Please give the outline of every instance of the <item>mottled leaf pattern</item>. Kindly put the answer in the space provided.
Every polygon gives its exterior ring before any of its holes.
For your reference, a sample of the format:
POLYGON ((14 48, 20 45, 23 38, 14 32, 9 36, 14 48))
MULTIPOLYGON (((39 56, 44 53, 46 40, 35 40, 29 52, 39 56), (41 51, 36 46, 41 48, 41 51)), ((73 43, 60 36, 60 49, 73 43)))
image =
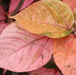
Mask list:
POLYGON ((18 14, 14 16, 11 17, 15 19, 24 27, 24 28, 30 32, 35 33, 33 34, 38 34, 54 38, 60 38, 65 36, 71 33, 70 27, 71 28, 74 22, 74 17, 72 12, 70 8, 65 4, 61 1, 51 0, 40 0, 42 1, 37 1, 39 2, 34 3, 27 8, 22 11, 18 14))
POLYGON ((30 72, 30 75, 61 75, 57 69, 50 69, 42 67, 42 68, 39 69, 34 71, 30 72))
POLYGON ((70 35, 64 38, 60 39, 58 39, 54 40, 54 58, 57 65, 61 71, 62 71, 63 75, 76 75, 76 37, 75 39, 74 35, 70 35))
POLYGON ((18 25, 16 23, 12 23, 7 27, 6 28, 2 33, 0 37, 0 67, 3 68, 7 69, 12 71, 19 72, 31 71, 39 68, 46 64, 49 60, 52 54, 52 48, 53 50, 52 42, 53 40, 49 38, 41 36, 35 35, 32 34, 26 31, 18 25))

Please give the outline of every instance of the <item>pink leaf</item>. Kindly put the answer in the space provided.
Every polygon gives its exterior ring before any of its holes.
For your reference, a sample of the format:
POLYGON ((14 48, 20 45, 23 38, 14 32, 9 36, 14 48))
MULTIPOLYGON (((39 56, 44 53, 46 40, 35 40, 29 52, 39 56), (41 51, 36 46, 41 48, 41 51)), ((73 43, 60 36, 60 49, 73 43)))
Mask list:
POLYGON ((3 7, 0 5, 0 21, 4 20, 6 18, 5 15, 6 13, 3 7))
POLYGON ((0 22, 0 35, 5 28, 6 27, 8 26, 8 23, 4 23, 4 21, 0 22))
POLYGON ((76 0, 63 0, 63 2, 64 2, 70 6, 72 10, 76 9, 76 0))
POLYGON ((72 35, 70 35, 66 37, 61 39, 56 39, 54 43, 54 58, 57 65, 60 69, 62 71, 63 75, 76 75, 76 38, 72 35))
POLYGON ((51 57, 52 53, 52 39, 46 37, 35 35, 32 34, 26 31, 18 25, 15 23, 10 24, 7 28, 6 26, 6 28, 2 33, 0 37, 0 67, 3 68, 13 71, 19 72, 30 71, 37 69, 41 67, 47 63, 51 57))
POLYGON ((34 71, 30 72, 30 75, 61 75, 57 69, 50 69, 42 67, 42 68, 39 69, 34 71))
POLYGON ((22 10, 33 2, 35 0, 18 0, 14 1, 16 0, 11 0, 9 10, 9 14, 13 14, 17 13, 17 12, 22 10))

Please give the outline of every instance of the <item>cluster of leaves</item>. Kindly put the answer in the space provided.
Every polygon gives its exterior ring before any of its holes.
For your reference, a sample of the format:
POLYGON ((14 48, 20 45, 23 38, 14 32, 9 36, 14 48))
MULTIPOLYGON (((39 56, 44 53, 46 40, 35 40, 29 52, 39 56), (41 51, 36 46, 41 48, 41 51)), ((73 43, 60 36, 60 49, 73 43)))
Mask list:
POLYGON ((62 0, 64 1, 58 0, 42 0, 38 1, 34 0, 10 0, 4 1, 6 0, 0 0, 0 68, 3 68, 4 70, 3 75, 8 70, 15 72, 17 72, 21 75, 22 74, 18 72, 29 72, 24 74, 27 75, 67 75, 76 75, 76 57, 75 59, 76 53, 76 13, 76 6, 75 4, 76 0, 62 0))

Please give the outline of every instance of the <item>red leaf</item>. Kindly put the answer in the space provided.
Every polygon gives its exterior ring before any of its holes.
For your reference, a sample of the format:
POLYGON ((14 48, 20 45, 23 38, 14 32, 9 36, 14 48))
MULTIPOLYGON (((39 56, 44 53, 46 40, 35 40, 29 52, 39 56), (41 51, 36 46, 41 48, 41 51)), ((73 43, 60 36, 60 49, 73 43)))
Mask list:
POLYGON ((57 69, 49 69, 42 67, 44 68, 41 68, 37 70, 30 72, 30 75, 61 75, 57 69))
POLYGON ((76 37, 75 39, 73 35, 70 35, 66 37, 61 39, 56 39, 54 42, 54 58, 57 65, 60 69, 62 71, 63 75, 76 75, 76 37))
POLYGON ((33 2, 35 0, 18 0, 14 1, 16 0, 11 0, 9 10, 9 14, 13 14, 17 13, 17 12, 22 10, 33 2))
POLYGON ((5 16, 6 13, 3 7, 0 5, 0 21, 5 20, 6 17, 5 16))
POLYGON ((2 33, 0 37, 0 67, 3 68, 13 71, 20 72, 31 71, 37 69, 41 67, 47 63, 51 57, 52 53, 52 39, 46 37, 35 35, 32 34, 26 31, 18 25, 17 25, 14 23, 13 23, 7 27, 2 33))
POLYGON ((70 6, 72 10, 76 9, 76 0, 63 0, 64 2, 70 6))

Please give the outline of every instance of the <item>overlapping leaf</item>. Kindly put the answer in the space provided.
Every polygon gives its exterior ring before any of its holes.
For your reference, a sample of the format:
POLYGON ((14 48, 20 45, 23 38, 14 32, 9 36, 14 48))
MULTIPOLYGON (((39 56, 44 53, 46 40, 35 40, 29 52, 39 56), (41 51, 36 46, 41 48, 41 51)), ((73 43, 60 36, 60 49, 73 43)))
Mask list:
POLYGON ((70 8, 65 4, 61 1, 51 0, 43 0, 39 1, 31 5, 27 8, 22 11, 18 14, 12 17, 14 18, 27 30, 32 33, 36 34, 40 34, 46 36, 54 38, 60 38, 65 36, 71 33, 70 27, 71 28, 72 26, 74 21, 74 17, 72 12, 70 8))
POLYGON ((73 11, 76 9, 76 0, 63 0, 64 2, 70 6, 73 11))
POLYGON ((0 37, 0 67, 3 68, 13 71, 20 72, 31 71, 39 68, 46 64, 49 60, 52 54, 52 46, 53 48, 52 43, 52 39, 50 39, 46 37, 35 35, 32 34, 26 31, 18 25, 17 25, 14 23, 13 23, 7 27, 6 28, 2 33, 0 37))
POLYGON ((3 29, 9 24, 4 22, 6 18, 6 13, 3 7, 0 5, 0 34, 1 34, 3 30, 3 29))
POLYGON ((54 43, 54 58, 57 65, 60 69, 62 71, 63 75, 76 75, 76 38, 72 35, 70 35, 66 37, 61 39, 56 39, 54 43))
POLYGON ((61 75, 57 69, 48 69, 43 67, 39 69, 34 71, 30 72, 30 75, 61 75))
POLYGON ((9 10, 9 14, 11 15, 15 14, 23 9, 32 3, 34 0, 11 0, 9 10))

